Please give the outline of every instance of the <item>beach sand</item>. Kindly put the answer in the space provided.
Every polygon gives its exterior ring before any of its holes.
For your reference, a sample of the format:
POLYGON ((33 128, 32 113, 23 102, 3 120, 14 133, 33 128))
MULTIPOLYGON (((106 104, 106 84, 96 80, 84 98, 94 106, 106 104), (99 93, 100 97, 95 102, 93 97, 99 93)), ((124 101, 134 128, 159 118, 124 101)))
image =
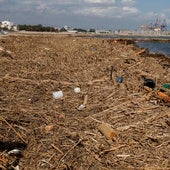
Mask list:
POLYGON ((78 37, 70 35, 46 34, 25 34, 19 35, 0 36, 0 43, 0 143, 0 169, 8 169, 18 165, 20 169, 30 169, 85 170, 138 169, 154 170, 157 169, 170 169, 169 151, 170 149, 170 116, 169 103, 160 99, 157 93, 164 83, 170 83, 170 61, 162 56, 149 55, 146 51, 135 47, 130 41, 114 39, 107 39, 88 37, 78 37), (156 83, 156 87, 152 89, 144 86, 144 78, 150 78, 156 83), (22 156, 14 156, 7 151, 17 148, 22 152, 22 156), (63 97, 54 99, 53 92, 62 91, 63 97), (122 82, 117 81, 117 77, 121 78, 122 82), (77 91, 76 87, 80 87, 77 91))

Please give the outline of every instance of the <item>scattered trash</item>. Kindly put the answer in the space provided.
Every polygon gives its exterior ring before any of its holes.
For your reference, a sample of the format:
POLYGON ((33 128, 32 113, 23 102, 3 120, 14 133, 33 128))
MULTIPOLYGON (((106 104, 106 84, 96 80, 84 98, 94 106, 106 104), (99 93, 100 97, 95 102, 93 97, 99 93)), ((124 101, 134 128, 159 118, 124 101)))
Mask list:
POLYGON ((8 152, 9 155, 13 155, 19 157, 23 156, 22 155, 22 154, 21 150, 17 149, 14 149, 8 152))
POLYGON ((0 151, 3 150, 4 151, 5 150, 9 152, 15 148, 22 150, 23 150, 28 146, 24 143, 18 142, 14 142, 8 141, 10 142, 4 142, 0 141, 0 151))
POLYGON ((85 95, 84 99, 83 104, 81 104, 78 108, 78 110, 84 110, 85 106, 86 107, 88 99, 88 95, 85 95))
POLYGON ((98 128, 99 128, 100 132, 107 138, 105 139, 112 140, 116 141, 118 135, 116 131, 108 124, 107 123, 104 123, 100 124, 98 128))
POLYGON ((18 164, 15 168, 14 166, 15 170, 20 170, 19 166, 18 164))
MULTIPOLYGON (((73 42, 74 36, 56 35, 30 35, 29 34, 18 36, 8 36, 2 35, 1 44, 0 59, 3 67, 1 67, 0 110, 1 133, 0 134, 0 170, 2 165, 8 169, 16 169, 16 165, 12 163, 17 160, 20 169, 85 169, 90 166, 93 169, 121 169, 126 166, 137 169, 142 167, 155 169, 168 169, 169 157, 168 159, 169 140, 168 131, 170 127, 169 107, 164 106, 169 104, 158 97, 158 93, 164 84, 170 84, 170 69, 169 60, 162 58, 148 55, 140 57, 134 53, 139 50, 132 46, 124 46, 120 44, 108 44, 106 38, 104 44, 101 44, 102 39, 90 38, 79 38, 85 35, 78 35, 78 41, 73 42), (145 86, 142 75, 155 81, 155 89, 145 86), (22 151, 24 157, 18 161, 18 157, 7 154, 14 149, 18 149, 22 151), (8 49, 16 56, 13 61, 8 60, 6 52, 8 49), (25 151, 20 143, 16 145, 16 141, 28 143, 28 147, 25 151), (55 93, 61 90, 63 98, 54 99, 55 93), (117 76, 123 77, 123 83, 117 83, 117 76), (80 87, 80 93, 75 93, 74 89, 80 87), (92 51, 93 46, 97 47, 97 51, 92 51), (153 165, 155 158, 157 164, 153 165), (148 140, 148 135, 153 137, 148 140), (9 160, 5 161, 5 155, 9 160), (33 105, 29 103, 36 102, 33 105)), ((166 91, 161 91, 170 97, 168 93, 168 89, 163 89, 166 91)))
POLYGON ((80 93, 81 89, 79 87, 75 87, 77 88, 74 88, 74 92, 76 93, 80 93))
POLYGON ((53 98, 58 99, 63 97, 63 92, 61 91, 55 91, 57 92, 53 92, 53 98))
POLYGON ((157 105, 159 103, 155 100, 150 100, 150 101, 153 105, 157 105))
POLYGON ((163 86, 162 87, 166 89, 170 89, 170 84, 163 84, 163 86))
POLYGON ((78 108, 78 110, 83 110, 85 107, 85 105, 81 104, 78 108))
POLYGON ((117 81, 118 83, 122 83, 123 81, 123 77, 119 77, 121 76, 117 77, 117 81))
POLYGON ((160 91, 157 93, 159 98, 167 102, 170 102, 170 96, 169 96, 166 94, 160 91))
POLYGON ((145 78, 144 81, 144 86, 146 86, 152 88, 152 89, 155 88, 155 81, 154 80, 149 78, 145 78))

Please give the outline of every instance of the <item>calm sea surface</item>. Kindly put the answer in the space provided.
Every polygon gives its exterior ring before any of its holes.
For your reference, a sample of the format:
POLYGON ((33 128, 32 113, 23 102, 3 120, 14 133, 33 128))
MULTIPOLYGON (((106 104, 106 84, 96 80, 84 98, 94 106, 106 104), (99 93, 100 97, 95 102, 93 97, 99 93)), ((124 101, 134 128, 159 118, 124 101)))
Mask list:
POLYGON ((168 57, 170 58, 170 36, 158 36, 154 37, 150 36, 111 36, 109 37, 104 37, 107 38, 115 38, 130 39, 134 40, 137 46, 139 46, 141 48, 146 48, 150 51, 149 52, 154 54, 156 53, 163 54, 168 57), (158 41, 153 41, 151 40, 155 40, 154 39, 158 41), (167 41, 162 41, 163 39, 167 41), (148 40, 150 39, 151 41, 148 40), (159 40, 160 38, 160 42, 159 40))
POLYGON ((136 42, 136 46, 137 45, 140 47, 146 48, 148 49, 150 53, 160 53, 166 55, 168 57, 170 57, 170 42, 161 42, 145 41, 140 41, 142 42, 138 41, 140 42, 136 42))

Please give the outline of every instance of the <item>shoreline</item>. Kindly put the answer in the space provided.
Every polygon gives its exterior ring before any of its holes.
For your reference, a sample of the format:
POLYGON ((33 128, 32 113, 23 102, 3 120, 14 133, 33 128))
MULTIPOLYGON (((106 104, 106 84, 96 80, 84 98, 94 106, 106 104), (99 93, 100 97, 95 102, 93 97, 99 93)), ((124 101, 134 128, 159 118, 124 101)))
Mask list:
MULTIPOLYGON (((170 43, 170 36, 121 36, 115 37, 117 36, 101 35, 90 35, 85 36, 76 36, 78 37, 82 37, 95 38, 114 39, 115 41, 119 41, 119 42, 121 41, 126 43, 124 44, 134 44, 135 46, 136 47, 144 49, 143 48, 145 47, 139 47, 141 46, 137 45, 137 42, 157 42, 166 43, 170 43)), ((151 53, 149 52, 149 48, 145 48, 147 52, 147 54, 152 55, 165 57, 166 58, 170 58, 170 56, 162 53, 157 52, 155 53, 151 53)))
MULTIPOLYGON (((169 38, 170 38, 170 35, 164 36, 166 35, 159 37, 161 36, 151 36, 141 35, 136 37, 136 36, 121 35, 117 35, 113 34, 114 35, 102 34, 79 34, 63 32, 64 33, 46 32, 38 32, 24 31, 20 31, 18 32, 9 32, 9 34, 5 35, 0 34, 0 38, 4 38, 10 36, 38 36, 43 35, 43 36, 47 35, 48 36, 52 35, 60 37, 65 37, 90 38, 98 38, 111 40, 115 40, 119 42, 121 42, 126 45, 129 44, 133 44, 135 48, 143 49, 143 48, 138 46, 135 42, 158 42, 169 43, 170 41, 170 39, 166 39, 169 38)), ((170 58, 170 57, 165 55, 166 54, 158 53, 154 53, 156 54, 149 53, 149 49, 147 48, 145 48, 145 53, 143 54, 152 56, 160 58, 166 58, 168 61, 170 58)))
MULTIPOLYGON (((136 35, 132 35, 134 36, 128 35, 118 35, 112 34, 114 35, 102 34, 86 34, 72 33, 62 32, 64 33, 46 32, 38 32, 24 31, 20 31, 18 32, 10 32, 6 35, 4 35, 0 34, 0 38, 4 38, 10 36, 33 36, 48 35, 52 35, 62 37, 69 37, 86 38, 95 38, 108 39, 115 40, 120 42, 122 41, 125 45, 128 44, 134 44, 135 47, 143 49, 143 48, 138 46, 136 43, 137 42, 157 42, 170 43, 170 35, 158 36, 154 35, 156 36, 136 35)), ((156 54, 149 53, 149 49, 148 48, 144 48, 146 49, 146 55, 148 55, 155 56, 160 58, 165 57, 165 58, 170 59, 170 57, 165 55, 166 54, 158 53, 154 53, 156 54)))
POLYGON ((16 32, 7 32, 7 34, 6 35, 0 34, 0 36, 22 35, 52 35, 65 36, 82 37, 89 37, 93 38, 97 37, 104 38, 114 38, 123 39, 138 40, 155 41, 170 41, 170 35, 155 35, 153 36, 148 34, 147 36, 146 34, 140 35, 127 35, 111 34, 104 34, 88 33, 77 33, 61 32, 43 32, 23 31, 20 31, 16 32))

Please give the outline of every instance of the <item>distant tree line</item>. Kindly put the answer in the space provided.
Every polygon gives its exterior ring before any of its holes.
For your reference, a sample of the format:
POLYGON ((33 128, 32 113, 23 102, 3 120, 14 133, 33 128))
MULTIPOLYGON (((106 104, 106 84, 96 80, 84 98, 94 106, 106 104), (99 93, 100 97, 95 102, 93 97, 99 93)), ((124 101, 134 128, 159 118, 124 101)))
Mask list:
POLYGON ((93 32, 97 31, 93 28, 89 29, 89 32, 93 32))
MULTIPOLYGON (((64 27, 60 29, 60 30, 53 27, 48 26, 44 26, 40 24, 36 25, 29 25, 23 24, 25 25, 18 25, 17 27, 19 31, 23 30, 27 31, 31 31, 44 32, 60 32, 58 31, 62 32, 67 31, 64 27)), ((95 29, 92 28, 87 31, 87 30, 79 28, 74 28, 73 30, 77 31, 78 32, 85 32, 83 33, 90 32, 95 32, 95 29)))
POLYGON ((43 26, 40 24, 36 25, 18 25, 18 30, 32 31, 47 32, 58 32, 58 30, 53 27, 47 26, 48 27, 43 26))
POLYGON ((73 30, 77 31, 78 32, 85 32, 83 33, 87 32, 87 30, 79 28, 74 28, 73 30))

